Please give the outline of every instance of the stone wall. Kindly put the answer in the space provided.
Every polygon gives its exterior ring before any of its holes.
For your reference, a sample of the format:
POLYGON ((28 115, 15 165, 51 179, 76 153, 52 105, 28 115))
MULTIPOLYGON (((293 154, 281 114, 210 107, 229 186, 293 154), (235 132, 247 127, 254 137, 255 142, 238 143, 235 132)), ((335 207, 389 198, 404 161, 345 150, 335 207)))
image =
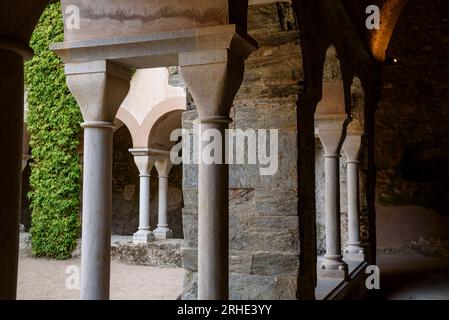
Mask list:
MULTIPOLYGON (((300 48, 295 18, 289 2, 278 2, 249 6, 249 34, 259 42, 260 49, 251 55, 247 62, 244 82, 235 100, 231 116, 234 120, 231 128, 248 129, 279 129, 279 170, 275 176, 260 176, 258 165, 231 165, 230 170, 230 299, 295 299, 299 258, 297 202, 297 123, 296 104, 300 90, 298 83, 302 77, 300 48)), ((197 165, 184 165, 183 185, 185 206, 183 216, 185 242, 183 248, 183 263, 186 270, 183 299, 194 299, 197 294, 197 165)), ((190 100, 189 109, 184 115, 182 126, 191 131, 193 121, 196 117, 194 103, 190 100)))
MULTIPOLYGON (((113 201, 112 224, 112 234, 123 235, 130 235, 137 231, 139 220, 139 174, 132 155, 129 151, 132 146, 132 140, 128 129, 124 126, 117 130, 114 134, 113 173, 113 201)), ((182 166, 174 166, 170 172, 168 196, 168 219, 169 225, 173 232, 175 238, 182 238, 183 236, 181 212, 182 208, 182 188, 181 184, 182 176, 182 166)), ((150 221, 152 230, 157 227, 158 211, 158 178, 157 170, 154 168, 151 173, 152 176, 151 181, 150 221)))
POLYGON ((410 0, 403 11, 390 44, 387 55, 399 58, 402 64, 386 67, 384 73, 383 92, 376 117, 376 160, 378 168, 377 181, 377 203, 378 247, 381 251, 417 253, 438 257, 449 257, 449 125, 449 62, 449 19, 447 15, 449 11, 449 2, 444 0, 410 0))

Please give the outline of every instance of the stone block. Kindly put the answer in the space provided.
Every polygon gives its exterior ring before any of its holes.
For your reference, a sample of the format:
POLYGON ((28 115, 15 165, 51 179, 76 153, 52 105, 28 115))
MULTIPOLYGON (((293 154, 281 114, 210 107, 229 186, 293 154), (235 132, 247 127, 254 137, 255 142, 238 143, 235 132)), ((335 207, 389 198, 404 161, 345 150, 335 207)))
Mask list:
POLYGON ((184 229, 183 227, 184 235, 184 245, 187 247, 197 247, 198 243, 198 216, 196 215, 183 215, 183 223, 184 229))
POLYGON ((298 196, 297 192, 290 189, 274 188, 258 188, 255 192, 255 200, 256 210, 257 214, 262 215, 272 216, 276 215, 285 216, 297 216, 298 204, 298 196))
POLYGON ((181 251, 182 253, 182 264, 184 268, 193 271, 197 271, 198 269, 198 252, 197 248, 195 248, 183 247, 181 251))
POLYGON ((270 300, 276 298, 276 287, 275 278, 271 276, 267 276, 255 275, 232 273, 230 276, 230 300, 270 300))
POLYGON ((251 274, 264 275, 269 275, 273 276, 283 274, 287 274, 294 275, 298 274, 299 258, 298 254, 266 253, 259 253, 253 255, 251 270, 251 274))

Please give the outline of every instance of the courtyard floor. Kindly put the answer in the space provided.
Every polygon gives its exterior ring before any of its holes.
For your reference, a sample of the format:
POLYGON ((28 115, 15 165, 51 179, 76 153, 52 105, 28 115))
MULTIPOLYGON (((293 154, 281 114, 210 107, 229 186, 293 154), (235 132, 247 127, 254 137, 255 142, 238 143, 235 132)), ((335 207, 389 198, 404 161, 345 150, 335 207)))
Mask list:
MULTIPOLYGON (((174 300, 181 294, 184 274, 184 270, 180 268, 165 268, 123 264, 112 260, 111 265, 111 299, 126 300, 130 299, 135 300, 174 300)), ((79 299, 79 290, 73 289, 67 289, 66 282, 73 278, 75 267, 79 267, 80 260, 76 259, 61 261, 42 259, 35 259, 28 257, 20 257, 19 262, 18 289, 17 296, 19 300, 64 300, 79 299), (66 273, 68 271, 73 273, 66 273)))
POLYGON ((381 290, 375 294, 375 298, 379 299, 394 300, 449 300, 449 259, 437 259, 419 256, 382 255, 378 255, 378 265, 380 269, 380 284, 381 290))

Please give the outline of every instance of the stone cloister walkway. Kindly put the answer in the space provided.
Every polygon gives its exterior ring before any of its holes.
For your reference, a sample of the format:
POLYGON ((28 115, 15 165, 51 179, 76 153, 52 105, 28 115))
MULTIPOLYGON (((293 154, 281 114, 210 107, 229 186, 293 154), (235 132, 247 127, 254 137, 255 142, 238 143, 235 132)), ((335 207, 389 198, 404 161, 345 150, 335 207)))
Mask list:
MULTIPOLYGON (((182 268, 167 268, 133 265, 129 265, 115 261, 111 261, 111 299, 126 300, 130 299, 135 300, 174 300, 181 294, 184 272, 182 268)), ((66 271, 69 266, 80 266, 80 259, 74 259, 62 261, 42 259, 35 259, 28 257, 20 256, 19 261, 18 288, 17 299, 22 300, 75 300, 79 299, 80 290, 68 290, 66 287, 66 281, 70 274, 66 274, 66 271)))

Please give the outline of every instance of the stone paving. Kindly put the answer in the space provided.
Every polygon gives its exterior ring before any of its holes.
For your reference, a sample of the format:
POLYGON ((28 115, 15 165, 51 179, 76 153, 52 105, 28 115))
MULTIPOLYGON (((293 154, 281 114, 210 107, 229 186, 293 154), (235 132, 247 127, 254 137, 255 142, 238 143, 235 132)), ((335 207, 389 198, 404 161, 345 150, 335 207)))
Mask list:
MULTIPOLYGON (((184 270, 180 268, 167 268, 133 265, 129 265, 115 261, 111 261, 111 299, 118 300, 172 300, 177 299, 181 293, 184 274, 184 270)), ((80 263, 80 259, 74 259, 62 261, 42 259, 35 259, 21 255, 19 262, 18 289, 18 300, 70 300, 79 298, 79 290, 68 290, 65 283, 74 284, 70 281, 74 275, 73 270, 77 270, 72 266, 79 267, 80 263), (65 273, 70 270, 73 273, 65 273)))

